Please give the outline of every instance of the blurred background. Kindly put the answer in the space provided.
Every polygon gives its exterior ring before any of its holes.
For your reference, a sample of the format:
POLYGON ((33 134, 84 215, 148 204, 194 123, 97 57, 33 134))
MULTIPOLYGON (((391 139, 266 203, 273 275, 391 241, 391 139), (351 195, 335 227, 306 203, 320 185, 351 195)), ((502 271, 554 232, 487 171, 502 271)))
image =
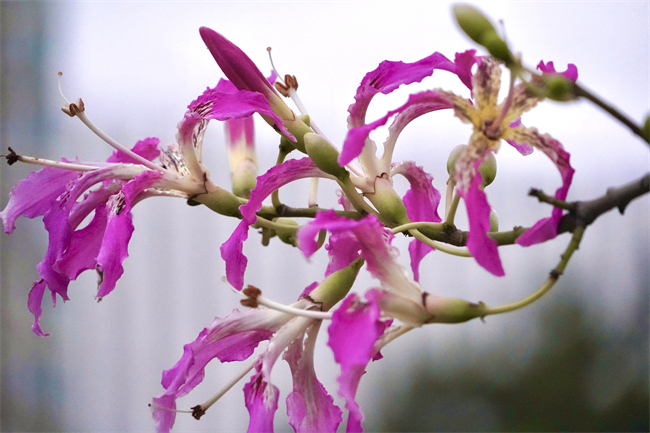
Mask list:
MULTIPOLYGON (((163 145, 174 141, 175 128, 190 102, 223 76, 197 34, 199 26, 213 27, 241 47, 266 74, 270 69, 265 48, 271 45, 279 72, 298 76, 301 97, 310 114, 332 141, 340 145, 346 134, 346 110, 362 77, 385 59, 412 62, 438 51, 448 56, 474 47, 455 27, 448 2, 0 2, 1 60, 1 154, 10 146, 20 154, 56 159, 105 160, 113 151, 79 122, 60 112, 63 102, 57 90, 57 71, 63 71, 62 87, 67 99, 83 98, 90 120, 127 147, 148 136, 159 137, 163 145)), ((455 326, 431 325, 405 335, 384 349, 385 358, 370 365, 357 393, 367 431, 648 431, 649 297, 649 197, 631 203, 623 216, 613 211, 600 217, 589 229, 563 277, 548 295, 524 310, 455 326)), ((48 243, 41 220, 20 219, 12 236, 0 235, 1 374, 0 431, 152 431, 153 425, 147 404, 163 391, 160 373, 177 363, 183 348, 216 316, 225 317, 239 301, 220 280, 226 272, 218 250, 237 223, 177 199, 159 198, 144 201, 134 209, 135 230, 117 289, 100 303, 95 302, 96 276, 88 271, 69 286, 70 301, 53 307, 46 295, 41 324, 52 336, 42 340, 31 333, 32 316, 26 308, 27 297, 48 243)), ((582 83, 640 122, 650 112, 650 7, 648 2, 509 2, 480 2, 480 6, 494 21, 502 20, 508 39, 529 66, 552 59, 559 70, 576 63, 582 83)), ((606 115, 583 101, 565 104, 545 102, 523 117, 523 123, 553 135, 567 147, 576 172, 568 200, 593 199, 612 187, 641 177, 649 168, 648 146, 606 115)), ((565 234, 554 241, 528 248, 511 246, 500 249, 507 277, 494 278, 471 260, 432 253, 421 264, 421 283, 428 292, 496 305, 516 301, 538 288, 570 240, 565 234)), ((486 192, 503 228, 532 224, 551 210, 525 194, 533 186, 551 193, 561 184, 556 168, 539 152, 524 158, 504 144, 498 155, 499 174, 486 192)), ((321 279, 326 265, 324 251, 308 263, 299 252, 275 241, 265 248, 253 232, 243 250, 250 260, 245 282, 260 287, 268 297, 288 304, 310 283, 321 279)), ((437 189, 445 191, 447 154, 455 145, 467 142, 471 130, 447 111, 420 117, 400 136, 394 160, 414 159, 434 176, 437 189)), ((240 382, 198 422, 188 415, 178 415, 175 431, 244 431, 248 423, 240 382)), ((441 70, 422 82, 374 100, 367 118, 372 120, 404 102, 410 92, 439 86, 468 96, 454 77, 441 70)), ((213 121, 204 142, 205 159, 216 184, 230 186, 222 126, 213 121)), ((177 404, 183 409, 201 403, 218 390, 239 367, 211 363, 203 383, 177 404)), ((316 353, 316 373, 340 407, 336 379, 339 373, 322 331, 316 353)), ((277 135, 260 119, 256 119, 260 171, 268 169, 276 159, 277 135)), ((292 389, 287 365, 278 361, 272 376, 282 395, 275 421, 276 431, 288 431, 284 399, 292 389)), ((10 189, 34 167, 0 164, 0 206, 5 207, 10 189)), ((305 206, 308 181, 282 189, 281 196, 289 205, 305 206)), ((321 183, 319 205, 335 206, 335 188, 321 183)), ((354 290, 363 291, 378 284, 363 272, 354 290)), ((408 239, 396 238, 406 266, 408 239)), ((386 129, 371 136, 381 144, 386 129)))

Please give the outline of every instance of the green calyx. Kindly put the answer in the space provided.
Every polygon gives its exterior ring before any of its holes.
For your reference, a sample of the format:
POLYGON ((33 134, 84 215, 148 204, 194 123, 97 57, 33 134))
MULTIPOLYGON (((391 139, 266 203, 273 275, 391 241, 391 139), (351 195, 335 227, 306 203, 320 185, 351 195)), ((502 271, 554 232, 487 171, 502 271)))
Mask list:
POLYGON ((309 133, 304 135, 304 142, 306 152, 315 165, 323 171, 334 176, 338 179, 342 179, 348 176, 347 170, 338 164, 339 151, 321 135, 314 133, 309 133))
POLYGON ((281 141, 281 145, 290 145, 297 150, 304 153, 307 153, 305 149, 304 136, 309 133, 313 133, 313 131, 309 125, 309 115, 302 115, 290 120, 284 120, 284 125, 296 139, 296 141, 292 141, 283 135, 281 141))
POLYGON ((356 279, 358 272, 365 261, 359 257, 346 267, 334 272, 328 276, 314 289, 308 295, 313 302, 322 304, 322 310, 327 311, 335 305, 347 295, 356 279))
POLYGON ((386 175, 376 178, 374 187, 375 187, 374 193, 366 193, 365 195, 370 201, 384 221, 398 225, 406 224, 411 222, 408 217, 406 208, 401 198, 390 184, 386 175))
POLYGON ((194 196, 188 199, 187 203, 192 206, 202 204, 219 214, 232 217, 241 218, 241 213, 239 209, 242 203, 238 197, 231 193, 219 187, 216 190, 211 192, 194 196))
POLYGON ((546 96, 550 99, 561 102, 570 100, 574 99, 575 95, 573 93, 571 84, 568 80, 563 77, 559 76, 554 77, 549 79, 546 85, 546 96))
POLYGON ((427 293, 424 300, 424 307, 431 316, 427 323, 439 323, 452 324, 465 322, 475 318, 481 317, 485 315, 485 306, 482 302, 478 304, 472 303, 462 299, 442 297, 427 293))
POLYGON ((296 235, 299 225, 294 219, 284 217, 274 218, 273 222, 286 226, 290 226, 285 229, 283 228, 274 228, 275 233, 281 241, 285 243, 293 246, 297 246, 297 240, 296 235))

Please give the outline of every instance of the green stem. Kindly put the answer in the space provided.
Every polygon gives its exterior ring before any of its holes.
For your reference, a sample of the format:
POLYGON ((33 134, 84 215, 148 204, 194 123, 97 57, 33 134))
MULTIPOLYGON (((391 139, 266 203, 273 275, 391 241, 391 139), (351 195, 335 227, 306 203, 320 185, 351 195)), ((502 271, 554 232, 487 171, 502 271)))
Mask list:
POLYGON ((413 222, 405 224, 392 228, 391 230, 393 234, 411 230, 411 229, 428 228, 434 231, 443 231, 445 227, 445 223, 435 223, 424 221, 419 222, 413 222))
POLYGON ((410 229, 409 232, 412 235, 417 239, 439 251, 452 255, 463 257, 472 257, 471 253, 466 249, 461 249, 450 247, 446 245, 432 240, 427 237, 418 230, 416 229, 410 229))
POLYGON ((445 224, 450 225, 454 225, 455 216, 460 199, 460 195, 456 194, 455 194, 446 219, 445 224))
POLYGON ((514 311, 522 308, 536 301, 549 291, 555 284, 564 271, 567 265, 569 260, 573 254, 579 247, 585 228, 583 227, 577 227, 567 248, 561 256, 561 260, 557 266, 551 271, 549 276, 543 284, 534 292, 530 295, 516 302, 496 307, 488 307, 483 304, 479 304, 482 311, 481 317, 514 311))
POLYGON ((629 128, 632 132, 642 138, 645 142, 650 144, 650 139, 644 135, 642 129, 634 122, 615 108, 587 90, 576 84, 574 84, 575 94, 579 97, 583 97, 590 101, 602 109, 629 128))

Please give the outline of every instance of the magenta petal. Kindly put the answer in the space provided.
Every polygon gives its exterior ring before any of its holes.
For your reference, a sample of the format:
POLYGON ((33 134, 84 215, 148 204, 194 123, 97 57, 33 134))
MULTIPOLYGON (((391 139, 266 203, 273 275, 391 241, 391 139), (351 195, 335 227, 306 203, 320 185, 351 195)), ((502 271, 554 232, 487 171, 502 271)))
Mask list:
POLYGON ((347 232, 339 232, 341 233, 332 234, 329 239, 329 243, 325 246, 328 251, 328 253, 330 260, 326 269, 325 276, 344 268, 350 264, 359 257, 360 244, 358 243, 354 234, 347 232))
POLYGON ((76 179, 81 175, 78 172, 56 168, 46 167, 38 171, 31 172, 28 177, 20 181, 11 191, 9 195, 9 202, 5 208, 0 214, 0 218, 3 223, 5 232, 9 234, 15 229, 15 220, 21 216, 32 218, 39 216, 44 215, 51 206, 53 201, 57 199, 66 189, 68 183, 76 179))
MULTIPOLYGON (((441 196, 439 192, 433 186, 433 177, 411 161, 406 161, 394 167, 393 173, 398 174, 402 174, 409 182, 411 187, 404 196, 403 200, 406 207, 408 216, 411 221, 419 221, 440 222, 441 219, 437 212, 437 208, 439 204, 441 196)), ((409 245, 409 251, 411 259, 411 266, 415 281, 419 281, 419 264, 423 257, 434 249, 415 238, 409 245)))
POLYGON ((462 53, 456 53, 454 62, 456 66, 455 72, 465 86, 472 90, 472 79, 471 81, 472 74, 471 70, 473 66, 477 61, 476 50, 472 49, 466 51, 462 53))
POLYGON ((371 131, 386 124, 389 118, 406 110, 418 104, 426 104, 427 108, 427 112, 443 109, 453 108, 453 104, 450 100, 435 91, 430 90, 410 95, 406 103, 400 107, 387 113, 386 115, 371 123, 354 127, 349 130, 343 145, 338 161, 341 166, 345 166, 360 154, 371 131))
POLYGON ((151 407, 152 416, 155 423, 157 433, 169 433, 174 424, 176 413, 174 411, 176 408, 175 400, 172 396, 164 395, 160 397, 154 398, 151 407), (172 410, 165 410, 170 409, 172 410))
POLYGON ((240 207, 243 218, 249 224, 253 224, 256 219, 255 213, 260 210, 264 199, 271 195, 271 193, 282 186, 299 179, 318 177, 332 178, 323 172, 308 158, 301 159, 294 159, 286 161, 282 164, 271 167, 267 172, 257 178, 257 184, 251 193, 251 196, 248 202, 240 207))
MULTIPOLYGON (((131 150, 138 155, 150 161, 156 158, 160 155, 161 151, 158 146, 161 141, 153 136, 137 142, 131 150)), ((117 150, 107 159, 107 162, 116 163, 135 163, 140 164, 140 162, 128 155, 127 155, 117 150)))
POLYGON ((278 405, 279 390, 273 385, 264 380, 263 373, 259 371, 261 363, 258 366, 258 371, 244 387, 245 404, 249 412, 250 418, 247 433, 266 433, 273 432, 273 417, 278 405))
POLYGON ((487 236, 487 233, 490 228, 490 223, 489 219, 490 209, 486 195, 479 187, 481 183, 481 178, 477 168, 480 161, 475 162, 476 173, 467 191, 463 192, 459 191, 465 201, 468 213, 469 227, 467 246, 470 252, 477 262, 477 263, 496 276, 501 276, 505 275, 500 259, 496 242, 487 236))
MULTIPOLYGON (((573 64, 567 64, 567 70, 559 73, 571 81, 576 82, 578 78, 578 74, 577 67, 573 64)), ((547 62, 549 63, 544 63, 544 61, 540 61, 538 65, 537 64, 537 69, 541 70, 545 74, 554 74, 558 73, 556 70, 552 61, 547 62)))
POLYGON ((316 378, 313 361, 313 350, 320 326, 315 324, 310 330, 303 346, 303 340, 299 337, 289 346, 284 356, 290 366, 293 379, 293 392, 287 396, 287 407, 289 423, 294 429, 296 433, 313 433, 328 432, 335 433, 342 420, 342 412, 333 402, 333 398, 327 392, 324 387, 316 378))
POLYGON ((355 400, 356 393, 361 377, 364 373, 367 365, 375 354, 374 346, 379 337, 383 334, 384 327, 379 320, 380 310, 376 303, 365 303, 359 300, 356 294, 352 294, 344 299, 340 307, 333 313, 332 322, 328 329, 329 337, 328 344, 333 352, 335 360, 341 367, 341 374, 338 380, 340 386, 338 394, 345 399, 349 415, 346 432, 363 432, 361 424, 362 416, 358 405, 355 400))
POLYGON ((226 266, 226 278, 231 285, 238 290, 242 290, 243 287, 244 275, 248 260, 243 253, 243 242, 247 239, 249 226, 245 221, 241 221, 235 230, 226 242, 224 242, 220 248, 221 256, 225 262, 226 266))
POLYGON ((163 176, 161 172, 145 171, 126 184, 120 192, 111 197, 107 206, 111 207, 100 249, 97 258, 96 270, 100 276, 100 280, 97 297, 104 297, 114 289, 117 281, 123 273, 122 263, 128 256, 128 244, 134 230, 131 211, 132 203, 138 194, 152 185, 163 176))
POLYGON ((433 73, 434 69, 443 69, 455 73, 456 65, 440 53, 437 52, 414 63, 406 63, 399 61, 384 61, 374 70, 366 74, 359 85, 355 98, 355 102, 347 108, 350 115, 349 122, 351 126, 360 126, 364 124, 367 107, 374 96, 379 93, 389 94, 403 84, 409 84, 420 81, 433 73))
POLYGON ((35 318, 32 328, 33 332, 37 335, 43 337, 49 336, 49 333, 44 333, 40 326, 39 321, 42 314, 42 301, 47 283, 42 279, 36 282, 35 282, 28 296, 28 308, 35 318))
MULTIPOLYGON (((541 135, 535 130, 530 131, 536 139, 535 145, 547 155, 554 163, 560 172, 562 179, 562 186, 556 190, 555 198, 564 201, 568 194, 568 190, 571 184, 573 175, 575 171, 570 164, 570 157, 569 153, 565 151, 561 143, 554 139, 548 134, 541 135)), ((516 243, 523 246, 528 246, 547 241, 556 237, 561 216, 562 216, 563 210, 554 206, 551 217, 540 220, 517 239, 516 243)))

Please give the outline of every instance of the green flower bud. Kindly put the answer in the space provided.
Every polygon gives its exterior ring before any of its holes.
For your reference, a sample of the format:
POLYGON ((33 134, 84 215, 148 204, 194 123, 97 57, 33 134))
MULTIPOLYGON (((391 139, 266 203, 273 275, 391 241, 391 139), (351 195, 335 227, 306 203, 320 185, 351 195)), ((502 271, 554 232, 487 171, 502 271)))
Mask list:
POLYGON ((495 32, 489 32, 484 34, 481 44, 486 48, 491 55, 495 58, 503 61, 507 66, 513 63, 514 60, 512 54, 509 49, 506 42, 495 32))
POLYGON ((558 101, 567 101, 573 99, 573 95, 571 89, 571 84, 564 78, 560 76, 556 76, 549 79, 546 85, 546 96, 550 99, 558 101))
POLYGON ((461 155, 465 152, 469 145, 461 144, 452 149, 448 158, 447 165, 447 170, 450 177, 453 177, 455 173, 455 166, 456 162, 461 155))
POLYGON ((405 205, 401 198, 390 184, 386 176, 376 177, 375 184, 375 193, 366 193, 366 196, 384 219, 399 224, 405 224, 411 222, 408 217, 405 205))
POLYGON ((319 168, 325 172, 334 176, 340 179, 348 176, 347 170, 338 164, 339 151, 322 136, 314 133, 309 133, 304 135, 304 139, 305 149, 310 158, 316 165, 319 168))
POLYGON ((359 270, 364 262, 362 258, 358 258, 349 265, 335 272, 326 277, 319 285, 308 294, 312 301, 318 303, 322 303, 322 310, 327 311, 335 305, 347 295, 356 279, 359 270))
POLYGON ((452 324, 465 322, 484 315, 483 311, 484 307, 484 303, 475 304, 461 299, 442 297, 425 293, 424 302, 424 306, 428 313, 432 316, 427 323, 441 323, 452 324))
POLYGON ((479 166, 479 172, 481 176, 482 180, 482 186, 484 187, 490 185, 494 180, 496 176, 497 172, 497 166, 496 159, 493 152, 489 152, 487 157, 479 166))
MULTIPOLYGON (((296 234, 298 230, 289 228, 285 229, 274 229, 276 234, 281 241, 285 243, 293 246, 297 246, 297 239, 296 234)), ((273 221, 281 224, 297 228, 300 226, 293 218, 280 217, 273 220, 273 221)))
MULTIPOLYGON (((484 187, 491 184, 495 179, 497 171, 496 159, 493 153, 489 151, 487 158, 479 166, 479 170, 482 180, 482 186, 484 187)), ((450 176, 450 177, 454 177, 456 169, 455 166, 458 159, 465 152, 469 145, 460 144, 452 149, 448 158, 447 165, 447 170, 450 176)))
POLYGON ((477 9, 467 4, 457 4, 453 6, 453 13, 460 27, 471 39, 480 44, 483 45, 483 39, 486 33, 496 33, 495 29, 491 22, 477 9))
POLYGON ((498 232, 499 226, 498 214, 496 212, 493 208, 491 208, 489 216, 490 226, 489 232, 498 232))

